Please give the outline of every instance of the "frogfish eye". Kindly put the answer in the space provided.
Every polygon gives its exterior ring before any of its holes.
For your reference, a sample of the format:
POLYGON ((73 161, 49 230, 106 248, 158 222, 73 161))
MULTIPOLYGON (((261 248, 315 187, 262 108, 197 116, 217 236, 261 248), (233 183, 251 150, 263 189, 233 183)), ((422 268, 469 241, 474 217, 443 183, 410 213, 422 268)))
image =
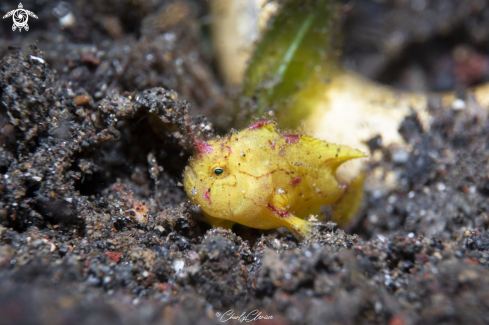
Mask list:
POLYGON ((214 169, 214 174, 218 176, 224 173, 224 170, 220 167, 218 167, 214 169))

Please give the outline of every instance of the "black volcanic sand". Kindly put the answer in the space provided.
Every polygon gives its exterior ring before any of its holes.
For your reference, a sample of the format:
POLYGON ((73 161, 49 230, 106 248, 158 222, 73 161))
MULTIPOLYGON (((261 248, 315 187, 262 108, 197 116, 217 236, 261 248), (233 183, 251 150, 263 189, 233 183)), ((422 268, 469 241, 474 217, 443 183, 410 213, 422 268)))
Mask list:
MULTIPOLYGON (((256 320, 268 324, 489 324, 489 236, 487 232, 489 202, 489 110, 459 89, 457 95, 465 101, 465 109, 455 110, 433 97, 429 103, 433 119, 425 129, 414 113, 406 117, 399 131, 411 150, 379 146, 376 138, 372 140, 369 174, 394 178, 398 185, 391 190, 368 183, 361 215, 346 229, 322 229, 302 243, 283 229, 265 232, 238 226, 232 230, 212 229, 195 218, 199 211, 189 204, 179 181, 191 151, 183 120, 190 107, 194 130, 204 139, 215 135, 208 119, 221 124, 230 104, 213 71, 206 36, 206 8, 199 2, 76 1, 70 5, 77 24, 61 30, 51 4, 26 1, 22 4, 40 16, 38 20, 30 19, 30 32, 12 33, 10 21, 2 21, 0 52, 0 194, 0 324, 196 324, 221 323, 221 314, 231 309, 237 315, 258 310, 272 320, 256 320)), ((3 13, 18 6, 15 1, 0 4, 3 13)), ((489 10, 489 4, 479 0, 480 10, 489 10)))

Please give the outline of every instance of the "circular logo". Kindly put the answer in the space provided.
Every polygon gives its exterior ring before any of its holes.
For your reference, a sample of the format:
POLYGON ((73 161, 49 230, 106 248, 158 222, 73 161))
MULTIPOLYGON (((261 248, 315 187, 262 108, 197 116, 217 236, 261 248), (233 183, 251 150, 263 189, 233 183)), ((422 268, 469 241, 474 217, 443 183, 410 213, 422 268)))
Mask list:
POLYGON ((19 32, 24 28, 27 32, 29 29, 29 27, 27 23, 28 21, 28 17, 30 16, 37 19, 38 17, 32 12, 28 10, 23 9, 23 5, 19 2, 18 8, 9 12, 5 15, 4 14, 3 19, 12 16, 13 21, 12 30, 14 31, 18 28, 19 32))

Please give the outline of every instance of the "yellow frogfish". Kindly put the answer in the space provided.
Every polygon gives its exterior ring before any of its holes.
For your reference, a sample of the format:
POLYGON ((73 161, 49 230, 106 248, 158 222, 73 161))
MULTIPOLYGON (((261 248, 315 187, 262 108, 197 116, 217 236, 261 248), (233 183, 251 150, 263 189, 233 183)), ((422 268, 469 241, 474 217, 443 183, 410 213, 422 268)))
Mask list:
POLYGON ((234 223, 260 229, 271 229, 284 227, 304 239, 319 222, 307 220, 311 213, 316 212, 324 205, 333 205, 333 221, 343 223, 350 219, 357 211, 363 195, 363 175, 359 176, 349 184, 341 183, 336 174, 337 168, 348 160, 365 157, 363 153, 350 147, 333 144, 304 135, 282 133, 277 130, 274 123, 265 120, 260 121, 237 133, 205 142, 195 137, 187 122, 187 127, 194 146, 197 150, 184 171, 184 186, 189 199, 201 208, 206 220, 214 227, 231 228, 234 223))

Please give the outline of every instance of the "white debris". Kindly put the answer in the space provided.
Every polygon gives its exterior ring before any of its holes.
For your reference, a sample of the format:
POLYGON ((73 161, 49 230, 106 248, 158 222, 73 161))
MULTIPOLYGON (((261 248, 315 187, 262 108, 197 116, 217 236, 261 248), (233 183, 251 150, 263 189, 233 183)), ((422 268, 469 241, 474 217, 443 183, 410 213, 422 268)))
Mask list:
POLYGON ((30 59, 33 60, 35 60, 39 62, 44 64, 46 62, 41 58, 36 56, 30 55, 30 59))
POLYGON ((466 107, 466 103, 461 99, 457 99, 452 102, 452 109, 455 110, 464 110, 466 107))
POLYGON ((176 273, 177 272, 178 272, 182 270, 184 266, 184 261, 182 260, 177 260, 173 262, 173 267, 176 273))
POLYGON ((446 190, 446 185, 443 183, 437 183, 436 186, 438 190, 438 191, 442 192, 446 190))

